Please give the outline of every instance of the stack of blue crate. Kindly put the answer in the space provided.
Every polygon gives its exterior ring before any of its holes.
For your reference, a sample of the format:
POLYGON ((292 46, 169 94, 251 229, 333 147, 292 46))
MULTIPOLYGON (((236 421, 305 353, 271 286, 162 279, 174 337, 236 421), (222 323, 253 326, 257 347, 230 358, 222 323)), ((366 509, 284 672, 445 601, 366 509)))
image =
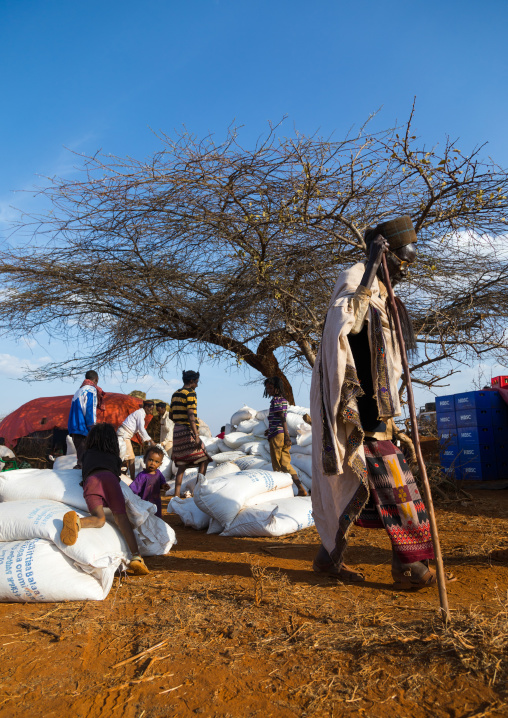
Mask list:
POLYGON ((508 408, 498 391, 475 391, 436 398, 436 412, 438 436, 441 447, 440 452, 441 465, 447 472, 453 472, 458 479, 489 480, 500 478, 508 478, 508 459, 505 455, 508 442, 508 408))

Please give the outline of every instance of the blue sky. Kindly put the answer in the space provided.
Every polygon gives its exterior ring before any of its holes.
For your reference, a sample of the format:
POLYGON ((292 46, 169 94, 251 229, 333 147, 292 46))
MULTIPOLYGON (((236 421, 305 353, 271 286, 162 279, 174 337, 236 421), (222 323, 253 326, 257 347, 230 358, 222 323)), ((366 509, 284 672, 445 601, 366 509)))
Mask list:
MULTIPOLYGON (((407 118, 416 95, 416 133, 429 145, 447 137, 460 138, 459 147, 465 151, 488 141, 486 152, 501 165, 508 166, 506 33, 508 6, 505 0, 492 0, 484 4, 469 0, 385 1, 365 0, 310 3, 299 0, 257 0, 119 1, 74 3, 53 0, 0 0, 0 66, 1 70, 0 157, 0 241, 6 237, 14 206, 29 211, 40 206, 33 189, 44 182, 44 176, 71 175, 79 161, 65 148, 84 153, 103 152, 145 158, 159 144, 152 130, 170 133, 183 127, 201 136, 210 131, 221 137, 231 123, 244 126, 243 139, 248 143, 266 131, 268 121, 276 122, 287 114, 287 131, 342 135, 379 110, 373 125, 380 129, 407 118)), ((37 344, 0 339, 1 416, 35 396, 71 393, 76 382, 27 383, 20 381, 22 363, 41 364, 45 357, 63 358, 66 348, 43 339, 37 344)), ((257 377, 225 367, 203 367, 199 413, 216 428, 244 401, 258 407, 263 406, 261 385, 244 385, 257 377)), ((157 377, 131 377, 123 383, 113 376, 102 378, 103 389, 126 391, 140 387, 162 396, 170 394, 178 382, 177 367, 168 367, 165 385, 157 377)), ((445 393, 469 389, 477 367, 466 369, 445 393)), ((299 403, 308 405, 308 378, 294 378, 299 403)))

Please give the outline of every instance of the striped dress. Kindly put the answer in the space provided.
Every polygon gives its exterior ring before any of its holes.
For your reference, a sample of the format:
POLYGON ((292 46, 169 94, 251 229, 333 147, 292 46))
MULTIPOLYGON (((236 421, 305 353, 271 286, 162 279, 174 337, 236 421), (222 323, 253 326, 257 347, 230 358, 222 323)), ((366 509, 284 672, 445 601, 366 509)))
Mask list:
POLYGON ((197 441, 192 432, 190 421, 188 415, 188 410, 191 409, 195 419, 196 428, 199 430, 199 422, 197 416, 197 399, 195 390, 182 388, 172 395, 170 411, 174 422, 172 459, 177 466, 195 466, 210 459, 209 455, 205 451, 201 440, 197 441))

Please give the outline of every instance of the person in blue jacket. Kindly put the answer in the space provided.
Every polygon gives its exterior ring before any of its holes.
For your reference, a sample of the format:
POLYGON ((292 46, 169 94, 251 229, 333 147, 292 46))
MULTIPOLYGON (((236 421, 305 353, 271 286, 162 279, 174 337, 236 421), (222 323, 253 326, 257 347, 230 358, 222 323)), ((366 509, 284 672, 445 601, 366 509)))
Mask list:
POLYGON ((99 378, 97 372, 90 370, 86 372, 84 381, 73 397, 68 422, 68 432, 72 438, 76 449, 77 459, 77 463, 74 468, 81 468, 81 462, 84 451, 85 440, 91 428, 97 421, 97 409, 103 410, 103 404, 105 393, 98 386, 98 382, 99 378))

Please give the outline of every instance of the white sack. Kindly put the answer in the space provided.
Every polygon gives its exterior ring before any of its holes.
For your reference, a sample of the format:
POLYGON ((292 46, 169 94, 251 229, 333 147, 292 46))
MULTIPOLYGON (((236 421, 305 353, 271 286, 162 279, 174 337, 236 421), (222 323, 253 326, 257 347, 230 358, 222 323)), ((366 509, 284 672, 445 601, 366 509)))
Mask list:
POLYGON ((67 449, 66 454, 67 456, 72 455, 76 455, 76 451, 73 440, 71 436, 72 435, 67 435, 66 439, 66 443, 67 449))
POLYGON ((0 544, 0 602, 41 602, 99 600, 105 599, 109 592, 114 578, 114 569, 109 573, 107 585, 103 585, 95 578, 80 569, 50 541, 35 538, 23 541, 7 542, 0 544))
POLYGON ((240 449, 245 442, 251 441, 251 436, 247 434, 237 431, 224 436, 224 443, 231 449, 240 449))
POLYGON ((301 446, 303 445, 297 443, 296 445, 292 445, 290 452, 291 456, 298 453, 301 454, 312 455, 312 444, 310 443, 306 445, 301 446))
POLYGON ((212 517, 210 517, 210 521, 209 526, 207 532, 207 534, 221 534, 224 529, 224 527, 220 524, 221 523, 212 517))
POLYGON ((175 496, 170 502, 168 508, 170 510, 181 518, 185 526, 189 526, 197 530, 203 530, 209 527, 210 520, 210 516, 203 512, 197 507, 193 498, 182 499, 175 496))
POLYGON ((267 460, 270 460, 270 453, 269 444, 267 440, 252 441, 244 443, 242 447, 245 453, 257 456, 261 456, 267 460))
MULTIPOLYGON (((259 468, 263 467, 266 463, 264 458, 256 456, 244 456, 236 459, 235 463, 240 470, 246 470, 259 468)), ((271 470, 271 464, 270 467, 271 470)))
POLYGON ((269 502, 275 503, 282 499, 292 498, 294 496, 293 489, 294 484, 292 483, 291 485, 274 491, 265 492, 252 497, 245 502, 245 508, 262 504, 269 502))
MULTIPOLYGON (((312 478, 298 467, 294 466, 298 477, 308 491, 312 491, 312 478)), ((294 487, 297 493, 296 485, 294 487)))
POLYGON ((298 434, 296 440, 298 445, 302 447, 307 446, 311 446, 312 448, 312 431, 306 431, 298 434))
POLYGON ((206 476, 208 480, 215 478, 225 476, 229 474, 235 474, 239 472, 239 468, 236 462, 227 461, 218 464, 215 468, 211 470, 207 470, 206 476))
POLYGON ((13 451, 11 449, 4 445, 0 445, 0 458, 3 459, 7 458, 14 459, 15 459, 15 455, 13 451))
POLYGON ((312 456, 308 454, 296 453, 291 453, 291 461, 292 465, 299 468, 303 471, 309 476, 312 476, 312 456))
POLYGON ((263 422, 267 427, 268 425, 268 420, 269 408, 267 409, 256 412, 255 418, 259 421, 263 422))
POLYGON ((201 439, 206 449, 207 453, 212 456, 220 451, 219 444, 220 440, 216 438, 212 438, 200 436, 201 439))
MULTIPOLYGON (((197 468, 193 468, 185 471, 183 476, 182 481, 180 492, 183 494, 188 491, 193 492, 196 484, 198 473, 197 468)), ((165 495, 168 496, 174 495, 175 491, 176 481, 177 480, 174 479, 167 481, 169 488, 166 490, 165 495)))
POLYGON ((235 426, 235 427, 243 421, 248 420, 254 418, 256 414, 255 410, 250 408, 245 404, 243 407, 233 414, 230 420, 231 425, 235 426))
POLYGON ((243 433, 248 434, 252 433, 253 429, 260 423, 256 418, 252 418, 241 422, 237 427, 237 431, 243 433))
POLYGON ((53 464, 53 470, 57 471, 68 470, 72 470, 76 466, 77 458, 76 454, 68 454, 64 456, 60 456, 56 458, 53 464))
POLYGON ((87 511, 86 503, 83 497, 83 491, 79 483, 82 477, 81 470, 75 470, 57 471, 49 469, 19 469, 0 474, 0 502, 33 499, 48 499, 56 501, 87 511))
POLYGON ((199 424, 199 435, 203 437, 205 437, 212 438, 212 434, 210 429, 208 425, 203 420, 198 418, 199 424))
MULTIPOLYGON (((63 526, 63 516, 72 508, 56 501, 31 499, 31 500, 0 503, 0 542, 20 541, 38 538, 50 541, 71 560, 78 564, 81 569, 93 575, 104 587, 109 585, 110 573, 115 571, 121 564, 127 564, 131 554, 124 539, 117 527, 107 523, 102 528, 89 528, 81 530, 74 545, 66 546, 59 537, 63 526)), ((88 514, 78 510, 77 514, 81 517, 88 514)))
POLYGON ((310 408, 297 406, 296 405, 294 406, 289 406, 288 409, 289 412, 302 416, 305 414, 309 414, 310 417, 310 408))
POLYGON ((218 464, 226 462, 234 461, 238 458, 245 456, 245 453, 242 451, 229 451, 214 455, 214 461, 218 464))
POLYGON ((286 416, 286 420, 288 428, 289 434, 296 437, 298 428, 302 423, 302 418, 300 415, 292 413, 288 411, 286 416))
POLYGON ((243 509, 229 526, 222 532, 222 536, 263 536, 276 537, 292 533, 314 525, 314 520, 312 516, 312 506, 310 497, 292 497, 275 502, 269 502, 265 504, 243 509))
MULTIPOLYGON (((86 502, 83 496, 83 490, 79 483, 81 479, 81 470, 62 471, 30 469, 21 469, 0 474, 0 502, 34 499, 46 499, 59 502, 88 513, 86 502)), ((126 502, 127 515, 135 530, 141 555, 162 555, 168 552, 176 540, 174 532, 165 522, 155 516, 156 506, 139 498, 123 481, 119 483, 126 502)))
POLYGON ((292 480, 289 474, 256 470, 251 470, 228 475, 224 477, 209 480, 205 477, 199 476, 194 495, 196 505, 203 511, 218 520, 226 529, 240 510, 244 507, 247 500, 259 494, 283 488, 292 485, 292 480))

